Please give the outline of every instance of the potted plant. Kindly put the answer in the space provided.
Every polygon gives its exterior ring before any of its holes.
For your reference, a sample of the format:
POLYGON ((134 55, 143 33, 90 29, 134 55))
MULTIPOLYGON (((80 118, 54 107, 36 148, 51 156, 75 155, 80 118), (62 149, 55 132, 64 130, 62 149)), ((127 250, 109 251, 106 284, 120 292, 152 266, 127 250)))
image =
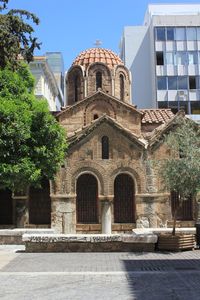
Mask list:
POLYGON ((169 158, 161 162, 160 167, 160 172, 164 186, 169 191, 174 192, 178 196, 172 217, 173 217, 173 228, 171 234, 160 235, 158 239, 158 249, 163 250, 172 250, 189 249, 194 248, 195 236, 191 234, 176 234, 176 227, 177 215, 184 203, 186 201, 190 198, 195 200, 199 188, 200 190, 200 130, 198 125, 189 119, 181 117, 175 127, 173 131, 166 136, 166 142, 170 150, 170 154, 169 158))

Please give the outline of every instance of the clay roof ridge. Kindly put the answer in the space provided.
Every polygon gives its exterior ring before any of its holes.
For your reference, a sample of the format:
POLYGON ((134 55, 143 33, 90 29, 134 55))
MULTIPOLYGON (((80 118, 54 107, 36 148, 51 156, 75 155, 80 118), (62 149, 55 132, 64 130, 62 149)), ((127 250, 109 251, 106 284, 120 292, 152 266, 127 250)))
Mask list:
POLYGON ((135 134, 133 132, 119 124, 116 120, 105 114, 102 115, 102 116, 95 120, 94 120, 87 126, 83 129, 81 130, 77 130, 73 136, 68 137, 69 146, 71 146, 87 135, 103 122, 105 120, 114 125, 117 129, 122 130, 131 137, 135 140, 142 146, 146 148, 147 147, 147 143, 146 140, 135 134))
POLYGON ((101 94, 112 99, 120 104, 125 106, 133 110, 138 112, 138 114, 142 115, 144 114, 133 105, 125 102, 120 101, 119 99, 111 95, 106 93, 99 89, 99 90, 95 92, 91 95, 88 96, 82 100, 77 102, 70 106, 68 106, 57 114, 56 117, 58 117, 64 113, 68 111, 77 107, 89 99, 93 97, 98 94, 101 94))

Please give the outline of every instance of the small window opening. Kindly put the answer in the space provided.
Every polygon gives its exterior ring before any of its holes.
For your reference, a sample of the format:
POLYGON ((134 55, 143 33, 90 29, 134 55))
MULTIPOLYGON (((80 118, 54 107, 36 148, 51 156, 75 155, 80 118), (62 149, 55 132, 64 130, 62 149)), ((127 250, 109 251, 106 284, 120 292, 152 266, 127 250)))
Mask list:
POLYGON ((156 64, 159 65, 164 65, 164 61, 163 52, 156 52, 156 64))
POLYGON ((102 88, 102 73, 101 72, 97 72, 96 75, 96 91, 100 88, 102 88))
POLYGON ((94 114, 93 120, 94 118, 94 120, 98 119, 98 114, 94 114))
POLYGON ((189 89, 191 90, 192 89, 196 89, 196 80, 195 76, 190 76, 189 79, 189 89))
POLYGON ((103 136, 102 139, 102 159, 109 159, 109 138, 107 136, 103 136))
POLYGON ((123 101, 124 101, 124 77, 121 73, 120 75, 120 100, 123 101))
POLYGON ((74 99, 76 103, 78 100, 78 76, 75 76, 74 81, 74 99))

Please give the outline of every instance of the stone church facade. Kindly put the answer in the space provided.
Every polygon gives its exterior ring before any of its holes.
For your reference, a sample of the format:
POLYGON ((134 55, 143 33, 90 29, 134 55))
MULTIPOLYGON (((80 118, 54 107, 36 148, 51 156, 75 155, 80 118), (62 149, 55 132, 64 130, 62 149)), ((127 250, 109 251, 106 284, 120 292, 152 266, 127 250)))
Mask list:
MULTIPOLYGON (((18 208, 18 219, 17 224, 22 227, 40 226, 44 223, 53 228, 60 233, 96 233, 127 232, 136 227, 162 227, 171 225, 173 209, 169 191, 163 191, 161 179, 154 161, 167 158, 171 153, 163 141, 163 135, 171 129, 178 115, 174 116, 169 109, 146 109, 141 110, 131 104, 131 79, 134 85, 129 72, 118 56, 109 50, 98 48, 83 51, 74 61, 66 76, 67 96, 67 106, 56 117, 59 123, 64 127, 69 145, 65 161, 53 182, 46 184, 43 190, 46 194, 41 197, 34 191, 24 198, 20 196, 15 196, 15 204, 18 208), (39 202, 32 200, 41 198, 39 202), (46 200, 46 204, 42 205, 46 200)), ((186 203, 182 209, 179 220, 181 225, 193 226, 195 216, 191 198, 186 203)))

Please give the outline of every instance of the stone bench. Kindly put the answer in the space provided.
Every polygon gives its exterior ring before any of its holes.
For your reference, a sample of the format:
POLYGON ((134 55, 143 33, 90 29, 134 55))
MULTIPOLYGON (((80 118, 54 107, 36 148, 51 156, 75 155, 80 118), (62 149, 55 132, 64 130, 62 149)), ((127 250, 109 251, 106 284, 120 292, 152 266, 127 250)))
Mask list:
POLYGON ((48 234, 23 234, 23 241, 25 245, 26 252, 112 252, 147 251, 154 251, 157 240, 157 235, 151 234, 142 234, 138 235, 128 234, 113 234, 109 235, 103 234, 48 234))
POLYGON ((32 229, 20 228, 17 228, 13 229, 0 229, 0 245, 8 244, 12 244, 19 245, 24 243, 22 240, 22 238, 23 234, 27 233, 28 234, 50 234, 54 233, 54 230, 52 229, 32 229))
MULTIPOLYGON (((159 235, 163 233, 171 233, 173 228, 168 228, 165 227, 161 228, 138 228, 132 229, 133 234, 137 235, 144 234, 154 234, 159 235)), ((178 233, 189 234, 196 234, 196 228, 194 227, 187 227, 183 228, 176 228, 176 232, 178 233)))

